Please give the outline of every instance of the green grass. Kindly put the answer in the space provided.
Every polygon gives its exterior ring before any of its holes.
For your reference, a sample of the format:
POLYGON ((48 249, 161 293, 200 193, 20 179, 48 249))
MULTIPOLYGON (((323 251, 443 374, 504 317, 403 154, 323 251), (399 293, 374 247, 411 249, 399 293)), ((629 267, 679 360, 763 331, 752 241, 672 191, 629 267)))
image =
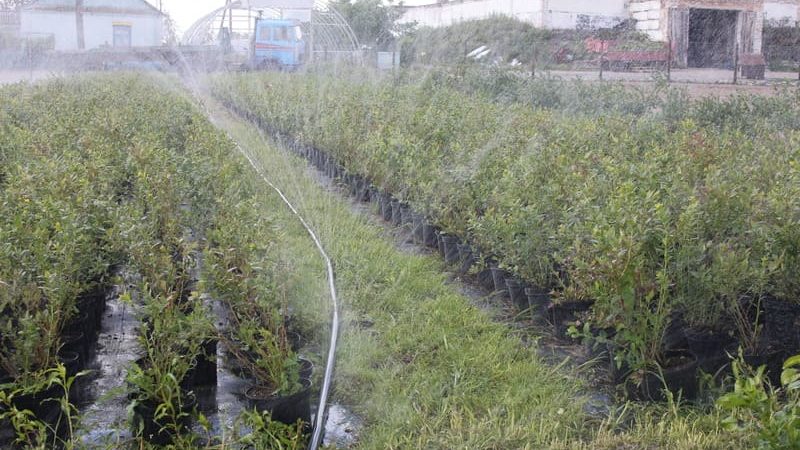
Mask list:
MULTIPOLYGON (((206 99, 215 123, 230 134, 250 154, 270 180, 280 187, 317 231, 334 262, 344 318, 335 377, 335 399, 352 407, 366 422, 359 436, 359 448, 441 448, 446 449, 581 448, 748 448, 746 439, 720 431, 716 414, 669 406, 631 407, 605 421, 583 413, 585 383, 573 369, 549 366, 537 354, 536 348, 525 348, 505 325, 495 322, 446 282, 440 262, 432 258, 399 252, 383 230, 349 208, 347 201, 321 187, 304 161, 279 150, 252 126, 232 116, 212 100, 206 99), (365 329, 356 325, 366 319, 375 325, 365 329)), ((274 196, 266 196, 264 205, 284 233, 281 245, 293 281, 287 295, 292 303, 306 300, 310 317, 322 318, 325 297, 324 270, 307 236, 290 212, 274 196)))

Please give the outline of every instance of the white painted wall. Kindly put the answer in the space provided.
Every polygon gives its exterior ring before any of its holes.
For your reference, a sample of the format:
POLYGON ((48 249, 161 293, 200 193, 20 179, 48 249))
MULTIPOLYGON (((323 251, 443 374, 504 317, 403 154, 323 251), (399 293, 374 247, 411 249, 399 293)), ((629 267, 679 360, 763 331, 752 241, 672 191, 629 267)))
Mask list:
POLYGON ((581 21, 581 15, 589 20, 591 27, 611 27, 630 16, 626 8, 626 1, 622 0, 550 0, 546 2, 544 14, 545 21, 544 26, 548 28, 559 29, 574 29, 581 21))
POLYGON ((495 14, 511 16, 539 27, 555 29, 566 29, 575 28, 581 21, 583 15, 593 27, 601 27, 612 26, 628 17, 625 0, 465 0, 409 8, 401 21, 408 22, 417 21, 420 25, 436 27, 450 25, 456 22, 485 18, 495 14))
POLYGON ((31 11, 23 11, 20 18, 20 31, 22 35, 27 35, 31 34, 40 35, 50 35, 54 36, 56 50, 72 50, 77 49, 77 41, 76 22, 74 13, 61 12, 31 11))
MULTIPOLYGON (((113 23, 130 24, 132 46, 138 47, 155 46, 161 45, 163 34, 163 24, 160 16, 152 15, 139 15, 83 13, 85 48, 88 50, 106 45, 113 46, 113 23)), ((23 35, 29 34, 42 35, 55 35, 55 49, 61 51, 78 50, 77 40, 76 21, 74 12, 59 12, 28 10, 21 14, 21 31, 23 35)))
POLYGON ((409 8, 402 18, 402 22, 416 22, 421 26, 429 26, 434 27, 447 26, 457 22, 486 18, 492 15, 504 15, 513 16, 523 21, 537 25, 541 24, 541 0, 467 0, 466 1, 427 5, 409 8))
POLYGON ((780 20, 784 18, 788 18, 792 21, 800 20, 800 9, 799 2, 795 1, 764 1, 764 16, 766 20, 780 20))
POLYGON ((97 48, 104 45, 113 46, 113 24, 123 24, 131 26, 131 46, 138 47, 158 46, 162 44, 163 23, 160 16, 146 16, 115 14, 93 14, 84 14, 85 43, 87 49, 97 48))

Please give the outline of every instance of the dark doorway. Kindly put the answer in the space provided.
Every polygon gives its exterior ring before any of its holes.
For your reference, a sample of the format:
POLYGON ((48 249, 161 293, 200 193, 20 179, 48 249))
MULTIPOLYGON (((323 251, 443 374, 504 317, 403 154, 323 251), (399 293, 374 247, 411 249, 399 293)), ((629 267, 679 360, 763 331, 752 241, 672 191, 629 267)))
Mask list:
POLYGON ((689 67, 699 67, 732 68, 734 48, 736 37, 736 27, 738 11, 732 10, 700 9, 690 9, 689 16, 688 63, 689 67))

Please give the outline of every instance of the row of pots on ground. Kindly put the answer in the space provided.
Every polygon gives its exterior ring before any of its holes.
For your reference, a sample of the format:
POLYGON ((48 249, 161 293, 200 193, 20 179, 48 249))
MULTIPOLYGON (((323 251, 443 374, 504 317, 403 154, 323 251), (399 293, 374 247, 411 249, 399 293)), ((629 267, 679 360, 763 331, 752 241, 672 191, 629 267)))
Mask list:
MULTIPOLYGON (((591 303, 583 301, 553 302, 549 291, 526 283, 512 273, 500 267, 494 257, 485 257, 465 239, 446 232, 410 206, 370 183, 365 176, 350 173, 327 152, 295 141, 291 137, 281 136, 293 151, 307 160, 331 179, 338 179, 347 186, 350 195, 363 202, 372 202, 383 220, 393 225, 410 230, 414 243, 435 249, 447 265, 458 266, 458 273, 462 275, 477 267, 477 281, 485 289, 508 297, 513 305, 521 311, 529 311, 535 321, 545 320, 554 327, 555 334, 563 340, 570 325, 591 308, 591 303)), ((598 356, 608 358, 610 375, 614 383, 622 385, 628 398, 644 400, 662 400, 664 386, 673 392, 683 391, 684 398, 696 397, 699 387, 699 370, 719 376, 730 373, 730 360, 737 354, 739 343, 732 335, 689 328, 676 319, 671 326, 671 336, 665 337, 664 366, 661 370, 635 374, 614 363, 612 345, 591 345, 591 351, 598 356)), ((770 381, 779 383, 782 361, 800 347, 800 307, 767 297, 759 306, 765 330, 758 348, 744 354, 744 361, 753 366, 766 365, 770 381)))
MULTIPOLYGON (((459 273, 464 274, 474 266, 478 267, 477 279, 485 289, 507 295, 520 310, 529 309, 535 321, 545 319, 553 326, 558 337, 568 338, 566 333, 571 323, 591 309, 591 303, 585 301, 553 302, 549 290, 529 285, 513 274, 499 267, 494 257, 484 257, 467 241, 446 232, 406 204, 374 185, 363 175, 350 173, 328 152, 302 143, 271 126, 258 116, 222 99, 226 106, 286 143, 291 150, 309 161, 329 178, 343 181, 349 188, 351 195, 363 202, 374 202, 384 220, 396 226, 405 226, 411 229, 415 243, 437 249, 447 264, 460 264, 459 273)), ((635 373, 614 363, 615 350, 612 344, 589 345, 592 352, 609 360, 610 376, 615 383, 623 385, 628 396, 636 399, 659 400, 663 398, 662 388, 666 386, 672 391, 680 389, 685 392, 684 398, 693 396, 698 390, 699 370, 720 376, 730 372, 730 361, 741 345, 733 336, 702 329, 689 328, 678 319, 670 325, 672 336, 665 338, 663 366, 656 371, 635 373), (714 350, 693 352, 689 347, 689 341, 714 350)), ((771 382, 779 382, 782 360, 800 349, 800 306, 767 298, 763 305, 760 300, 748 320, 763 326, 766 332, 761 333, 759 345, 743 353, 745 362, 755 365, 766 365, 771 382)), ((613 336, 613 330, 605 330, 608 338, 613 336)))
MULTIPOLYGON (((243 390, 237 393, 247 406, 261 412, 268 411, 272 419, 287 424, 294 424, 299 420, 310 424, 311 412, 311 378, 313 369, 312 362, 300 357, 299 374, 301 389, 288 395, 275 394, 271 389, 261 384, 255 375, 247 369, 247 363, 253 363, 254 356, 249 352, 242 350, 238 342, 227 332, 223 332, 224 336, 222 346, 227 368, 238 377, 246 381, 243 390)), ((189 370, 180 382, 182 394, 181 410, 178 418, 178 423, 170 426, 157 416, 158 403, 151 401, 137 402, 134 408, 134 430, 141 430, 143 436, 148 442, 158 445, 167 445, 173 442, 176 433, 183 433, 191 428, 192 412, 198 404, 194 392, 196 388, 205 388, 217 385, 218 362, 218 346, 221 340, 217 338, 209 338, 203 342, 200 353, 193 360, 189 370)), ((292 345, 300 345, 301 338, 293 336, 292 345)), ((148 363, 141 357, 135 364, 142 366, 148 363)), ((136 391, 132 387, 131 396, 136 391)))
MULTIPOLYGON (((100 283, 91 290, 79 295, 76 304, 77 312, 71 316, 62 329, 60 337, 61 346, 57 354, 58 360, 64 367, 66 378, 72 378, 88 367, 95 350, 108 295, 113 290, 113 286, 100 283)), ((28 386, 17 386, 13 377, 3 374, 0 378, 0 385, 7 385, 14 394, 10 402, 19 411, 28 410, 39 420, 47 424, 55 433, 62 435, 68 431, 63 416, 61 401, 68 394, 73 403, 78 398, 81 391, 75 382, 70 385, 69 393, 65 392, 65 386, 60 383, 45 383, 28 386)), ((4 420, 0 424, 0 447, 10 446, 15 437, 10 421, 4 420)))

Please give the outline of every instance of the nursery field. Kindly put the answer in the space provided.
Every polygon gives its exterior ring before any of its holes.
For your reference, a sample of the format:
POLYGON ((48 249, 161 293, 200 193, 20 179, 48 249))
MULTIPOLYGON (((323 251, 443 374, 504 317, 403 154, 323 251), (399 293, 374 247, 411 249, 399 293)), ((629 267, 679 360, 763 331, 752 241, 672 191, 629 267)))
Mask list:
POLYGON ((800 189, 797 92, 789 89, 774 97, 734 96, 730 98, 690 100, 686 93, 662 87, 655 91, 610 84, 521 80, 484 74, 432 73, 421 77, 405 74, 392 78, 326 72, 301 76, 273 74, 226 75, 212 78, 212 93, 242 117, 301 146, 297 152, 332 177, 344 181, 359 200, 375 201, 383 219, 397 225, 408 224, 420 244, 437 248, 444 261, 515 305, 519 313, 548 323, 556 337, 586 345, 607 371, 621 401, 681 402, 727 418, 718 420, 729 429, 756 433, 758 441, 774 447, 798 445, 797 397, 793 354, 800 352, 798 288, 800 189), (764 382, 777 391, 768 396, 764 382), (748 367, 764 368, 750 374, 748 367))
MULTIPOLYGON (((82 77, 0 89, 0 287, 2 347, 0 351, 0 448, 113 448, 172 445, 178 448, 236 445, 301 447, 305 439, 300 421, 310 421, 312 362, 299 356, 298 349, 325 335, 326 324, 314 323, 316 309, 326 304, 307 299, 294 306, 296 278, 287 272, 299 255, 286 256, 291 240, 281 238, 280 222, 265 212, 279 204, 265 197, 265 188, 229 140, 211 126, 185 93, 164 83, 176 81, 133 76, 82 77), (217 406, 234 390, 243 397, 226 411, 217 406), (123 314, 136 324, 123 330, 124 321, 112 321, 123 314), (260 411, 269 411, 276 420, 270 423, 260 411)), ((305 291, 316 284, 305 279, 305 291)))
POLYGON ((331 400, 359 423, 344 445, 356 448, 796 448, 800 441, 800 326, 800 131, 800 97, 792 90, 770 97, 689 100, 687 94, 661 86, 646 91, 621 85, 518 79, 495 73, 409 73, 390 77, 322 71, 296 74, 266 73, 212 75, 193 93, 173 77, 127 74, 80 76, 0 87, 0 448, 227 448, 289 449, 308 447, 331 334, 331 305, 325 264, 303 224, 313 229, 333 262, 342 318, 331 400), (546 357, 546 345, 581 350, 582 360, 546 357), (480 303, 496 305, 510 314, 501 321, 480 303), (397 248, 396 231, 413 250, 397 248))

